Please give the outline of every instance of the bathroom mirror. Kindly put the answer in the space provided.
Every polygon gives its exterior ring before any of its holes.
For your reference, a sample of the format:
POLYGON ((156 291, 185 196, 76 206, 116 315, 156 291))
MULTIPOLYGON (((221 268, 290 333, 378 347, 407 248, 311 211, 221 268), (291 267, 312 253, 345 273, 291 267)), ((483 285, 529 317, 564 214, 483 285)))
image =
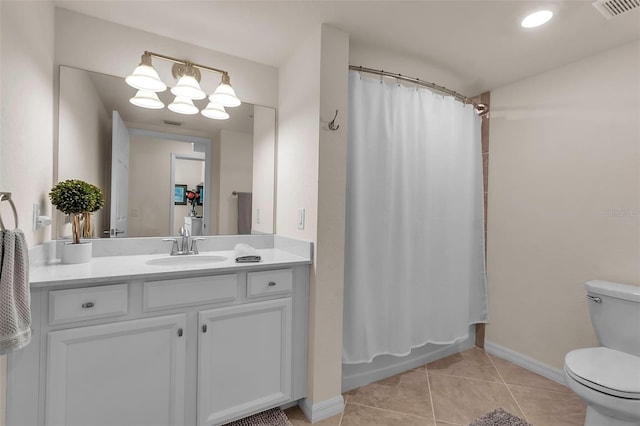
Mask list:
MULTIPOLYGON (((58 147, 54 166, 55 180, 80 179, 99 186, 105 194, 105 207, 93 214, 95 237, 146 237, 176 235, 179 228, 186 223, 191 226, 193 235, 230 235, 242 233, 274 233, 275 113, 274 108, 245 104, 228 110, 229 120, 212 120, 199 114, 185 115, 174 113, 166 108, 155 110, 134 106, 128 101, 137 91, 125 83, 123 78, 60 65, 58 147), (193 204, 183 199, 176 203, 176 191, 180 192, 185 187, 199 192, 203 197, 193 204), (128 167, 115 167, 123 161, 128 162, 128 167), (122 138, 128 139, 128 147, 122 147, 122 138)), ((59 213, 55 235, 58 239, 70 235, 70 227, 59 213)), ((166 106, 174 99, 168 90, 158 95, 166 106)), ((206 105, 206 100, 193 102, 201 109, 206 105)))

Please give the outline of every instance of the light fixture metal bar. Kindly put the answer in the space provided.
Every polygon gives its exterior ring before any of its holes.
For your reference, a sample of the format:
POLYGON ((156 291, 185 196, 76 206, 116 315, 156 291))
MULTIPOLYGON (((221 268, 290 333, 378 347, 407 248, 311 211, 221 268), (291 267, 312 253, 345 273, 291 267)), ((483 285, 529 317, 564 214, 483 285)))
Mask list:
POLYGON ((148 51, 145 51, 144 54, 147 55, 179 64, 193 66, 193 67, 207 70, 219 73, 224 75, 228 75, 228 72, 224 70, 216 68, 203 65, 197 64, 187 61, 175 58, 169 56, 148 51))

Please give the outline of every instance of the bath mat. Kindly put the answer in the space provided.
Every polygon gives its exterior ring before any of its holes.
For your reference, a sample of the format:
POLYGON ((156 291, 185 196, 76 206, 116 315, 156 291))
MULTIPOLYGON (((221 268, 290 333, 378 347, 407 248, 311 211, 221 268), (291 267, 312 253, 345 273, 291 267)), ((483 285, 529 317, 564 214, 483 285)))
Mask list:
POLYGON ((224 426, 292 426, 285 413, 279 408, 275 408, 238 420, 227 424, 224 426))
POLYGON ((513 415, 501 408, 497 409, 484 415, 473 422, 468 425, 470 426, 534 426, 522 419, 513 415))

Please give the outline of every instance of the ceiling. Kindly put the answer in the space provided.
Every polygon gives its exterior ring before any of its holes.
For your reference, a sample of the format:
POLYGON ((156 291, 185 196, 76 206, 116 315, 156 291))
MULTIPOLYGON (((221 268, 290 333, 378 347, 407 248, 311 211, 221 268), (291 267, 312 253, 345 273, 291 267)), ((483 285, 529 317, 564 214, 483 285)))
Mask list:
MULTIPOLYGON (((194 1, 186 0, 170 1, 83 0, 79 1, 55 1, 58 6, 107 20, 276 67, 280 66, 311 29, 324 22, 349 33, 352 45, 392 52, 412 60, 422 61, 452 74, 463 85, 459 90, 471 94, 493 89, 640 38, 640 8, 608 20, 593 7, 590 0, 549 0, 531 1, 527 0, 357 1, 267 1, 194 1), (527 13, 542 8, 551 8, 555 13, 554 19, 545 26, 527 30, 521 28, 519 22, 527 13)), ((354 64, 375 67, 376 64, 354 64)))

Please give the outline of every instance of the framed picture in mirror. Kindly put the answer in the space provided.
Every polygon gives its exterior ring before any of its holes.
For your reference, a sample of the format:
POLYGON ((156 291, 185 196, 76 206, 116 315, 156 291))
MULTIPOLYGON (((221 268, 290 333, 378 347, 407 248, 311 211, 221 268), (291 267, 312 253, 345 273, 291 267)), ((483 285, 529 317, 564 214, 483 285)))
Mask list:
POLYGON ((187 191, 187 185, 179 184, 175 184, 174 193, 174 204, 177 205, 186 205, 187 203, 187 199, 186 195, 187 191))
POLYGON ((202 185, 197 185, 197 192, 198 192, 200 196, 197 201, 197 205, 202 205, 204 200, 204 186, 202 185))

